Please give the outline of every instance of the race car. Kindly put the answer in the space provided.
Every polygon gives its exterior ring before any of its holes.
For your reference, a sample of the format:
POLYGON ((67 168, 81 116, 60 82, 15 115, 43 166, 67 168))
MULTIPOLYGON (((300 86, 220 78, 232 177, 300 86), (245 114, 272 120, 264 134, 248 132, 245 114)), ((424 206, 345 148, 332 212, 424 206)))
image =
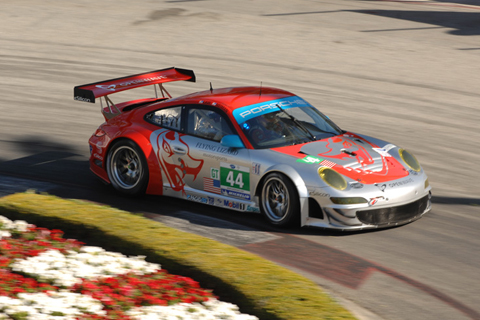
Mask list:
POLYGON ((426 174, 413 154, 405 149, 382 140, 341 129, 319 110, 297 95, 281 89, 259 86, 223 88, 207 90, 173 98, 164 87, 165 83, 176 81, 196 81, 194 71, 173 67, 74 87, 74 100, 95 103, 98 98, 101 103, 100 108, 105 120, 89 139, 91 171, 121 193, 133 196, 145 194, 168 196, 244 212, 260 212, 272 224, 280 227, 291 226, 306 226, 347 230, 355 230, 390 227, 405 224, 420 218, 431 209, 431 188, 426 174), (138 99, 114 104, 111 94, 145 86, 154 86, 155 97, 138 99))

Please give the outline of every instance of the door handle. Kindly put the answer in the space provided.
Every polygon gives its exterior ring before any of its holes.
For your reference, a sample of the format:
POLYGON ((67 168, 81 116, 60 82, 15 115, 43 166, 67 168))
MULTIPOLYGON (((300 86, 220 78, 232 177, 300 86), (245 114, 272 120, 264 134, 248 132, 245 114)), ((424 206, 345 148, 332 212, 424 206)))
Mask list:
POLYGON ((188 152, 184 149, 179 147, 175 147, 174 146, 173 151, 178 154, 184 155, 188 152))

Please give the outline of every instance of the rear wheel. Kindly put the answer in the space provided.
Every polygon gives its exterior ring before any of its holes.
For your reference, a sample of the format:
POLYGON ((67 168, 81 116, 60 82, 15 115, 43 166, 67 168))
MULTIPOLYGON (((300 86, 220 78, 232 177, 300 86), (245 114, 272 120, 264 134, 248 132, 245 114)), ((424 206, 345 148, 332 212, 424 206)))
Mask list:
POLYGON ((147 187, 149 175, 147 162, 143 153, 136 143, 130 140, 121 140, 114 143, 108 154, 106 166, 109 179, 114 188, 124 194, 136 196, 144 193, 147 187))
POLYGON ((264 215, 271 224, 278 226, 288 226, 299 225, 299 213, 300 209, 298 193, 294 185, 289 178, 282 174, 276 173, 271 173, 266 178, 262 187, 261 198, 261 208, 264 215))

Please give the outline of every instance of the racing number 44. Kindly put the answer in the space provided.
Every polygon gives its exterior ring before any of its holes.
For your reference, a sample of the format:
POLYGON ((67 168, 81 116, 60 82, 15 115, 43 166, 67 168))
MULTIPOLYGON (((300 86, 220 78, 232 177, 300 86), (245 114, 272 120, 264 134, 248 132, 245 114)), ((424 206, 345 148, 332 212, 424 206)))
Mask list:
POLYGON ((250 181, 249 172, 244 170, 240 166, 239 170, 227 167, 221 166, 220 171, 221 185, 230 189, 235 189, 245 191, 250 191, 250 181))
POLYGON ((243 189, 244 184, 243 181, 243 177, 242 173, 238 173, 235 179, 234 176, 234 172, 232 171, 230 171, 227 176, 226 178, 226 182, 232 187, 238 187, 239 189, 243 189))

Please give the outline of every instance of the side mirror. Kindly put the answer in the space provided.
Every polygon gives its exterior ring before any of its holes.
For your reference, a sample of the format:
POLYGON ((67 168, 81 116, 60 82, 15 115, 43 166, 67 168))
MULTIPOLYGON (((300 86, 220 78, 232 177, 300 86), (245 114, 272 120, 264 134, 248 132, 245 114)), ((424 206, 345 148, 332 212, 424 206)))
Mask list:
POLYGON ((220 144, 225 147, 234 148, 245 148, 244 144, 243 143, 238 135, 226 135, 221 139, 220 144))

